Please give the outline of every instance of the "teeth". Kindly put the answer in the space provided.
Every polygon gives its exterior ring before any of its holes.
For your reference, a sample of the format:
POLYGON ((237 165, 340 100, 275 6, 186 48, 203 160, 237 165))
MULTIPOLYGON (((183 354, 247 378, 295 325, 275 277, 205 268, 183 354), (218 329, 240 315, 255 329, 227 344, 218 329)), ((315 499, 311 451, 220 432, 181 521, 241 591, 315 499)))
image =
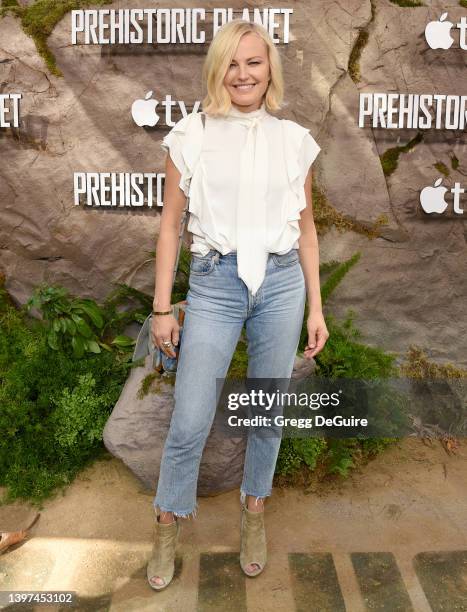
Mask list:
POLYGON ((250 89, 255 86, 253 85, 255 84, 252 84, 248 85, 237 85, 236 88, 243 89, 250 89))

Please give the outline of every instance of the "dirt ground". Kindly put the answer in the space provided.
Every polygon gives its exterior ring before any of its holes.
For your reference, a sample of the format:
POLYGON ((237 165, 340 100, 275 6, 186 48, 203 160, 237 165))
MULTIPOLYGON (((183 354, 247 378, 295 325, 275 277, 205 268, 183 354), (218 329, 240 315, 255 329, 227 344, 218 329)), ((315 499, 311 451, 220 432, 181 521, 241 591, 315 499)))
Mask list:
MULTIPOLYGON (((110 456, 85 470, 63 494, 46 502, 28 539, 0 556, 0 590, 75 590, 83 605, 79 609, 100 610, 272 610, 348 610, 358 612, 366 610, 467 611, 467 441, 463 439, 455 454, 448 454, 437 440, 430 448, 414 437, 400 441, 344 480, 325 483, 315 492, 275 488, 266 505, 265 517, 268 540, 268 563, 264 572, 256 579, 245 578, 238 566, 240 507, 238 490, 209 498, 200 498, 196 519, 182 520, 175 577, 168 589, 154 593, 146 582, 145 565, 151 552, 153 520, 152 500, 154 492, 146 490, 120 461, 110 456), (454 579, 448 585, 443 577, 447 567, 454 579), (383 604, 391 598, 393 608, 383 604)), ((27 504, 17 503, 0 508, 0 531, 17 530, 27 525, 37 511, 27 504)))

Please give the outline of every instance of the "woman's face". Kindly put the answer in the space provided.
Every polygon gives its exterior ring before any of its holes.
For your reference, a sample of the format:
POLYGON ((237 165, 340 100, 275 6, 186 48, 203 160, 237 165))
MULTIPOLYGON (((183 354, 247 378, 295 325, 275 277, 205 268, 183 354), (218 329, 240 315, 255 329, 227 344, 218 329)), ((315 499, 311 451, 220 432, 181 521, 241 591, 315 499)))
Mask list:
POLYGON ((266 44, 259 36, 253 33, 249 33, 242 36, 232 61, 226 72, 223 83, 230 95, 232 104, 243 112, 249 112, 258 109, 261 105, 263 97, 268 87, 269 81, 270 69, 266 44))

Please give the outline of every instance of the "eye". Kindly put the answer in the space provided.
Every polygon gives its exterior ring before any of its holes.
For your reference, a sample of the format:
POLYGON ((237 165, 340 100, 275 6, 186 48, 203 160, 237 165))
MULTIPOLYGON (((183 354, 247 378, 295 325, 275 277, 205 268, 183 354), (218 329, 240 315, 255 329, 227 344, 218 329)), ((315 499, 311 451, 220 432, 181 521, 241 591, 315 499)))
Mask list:
MULTIPOLYGON (((248 63, 251 65, 252 64, 258 64, 262 63, 258 61, 253 61, 248 63)), ((231 63, 229 67, 235 66, 235 63, 231 63)))

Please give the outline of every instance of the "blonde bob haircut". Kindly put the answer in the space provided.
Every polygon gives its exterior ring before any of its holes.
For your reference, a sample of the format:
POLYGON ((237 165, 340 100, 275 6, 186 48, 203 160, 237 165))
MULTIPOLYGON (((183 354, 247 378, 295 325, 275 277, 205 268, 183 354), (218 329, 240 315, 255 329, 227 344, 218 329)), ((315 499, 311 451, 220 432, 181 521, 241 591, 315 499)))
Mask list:
POLYGON ((263 98, 267 112, 280 110, 282 104, 284 91, 281 59, 277 49, 267 30, 261 25, 241 19, 234 19, 221 27, 210 43, 202 71, 203 80, 206 85, 207 94, 202 101, 203 112, 213 115, 226 115, 231 107, 231 100, 230 95, 223 82, 226 73, 230 65, 242 36, 248 33, 256 33, 266 44, 270 69, 270 82, 263 98))

